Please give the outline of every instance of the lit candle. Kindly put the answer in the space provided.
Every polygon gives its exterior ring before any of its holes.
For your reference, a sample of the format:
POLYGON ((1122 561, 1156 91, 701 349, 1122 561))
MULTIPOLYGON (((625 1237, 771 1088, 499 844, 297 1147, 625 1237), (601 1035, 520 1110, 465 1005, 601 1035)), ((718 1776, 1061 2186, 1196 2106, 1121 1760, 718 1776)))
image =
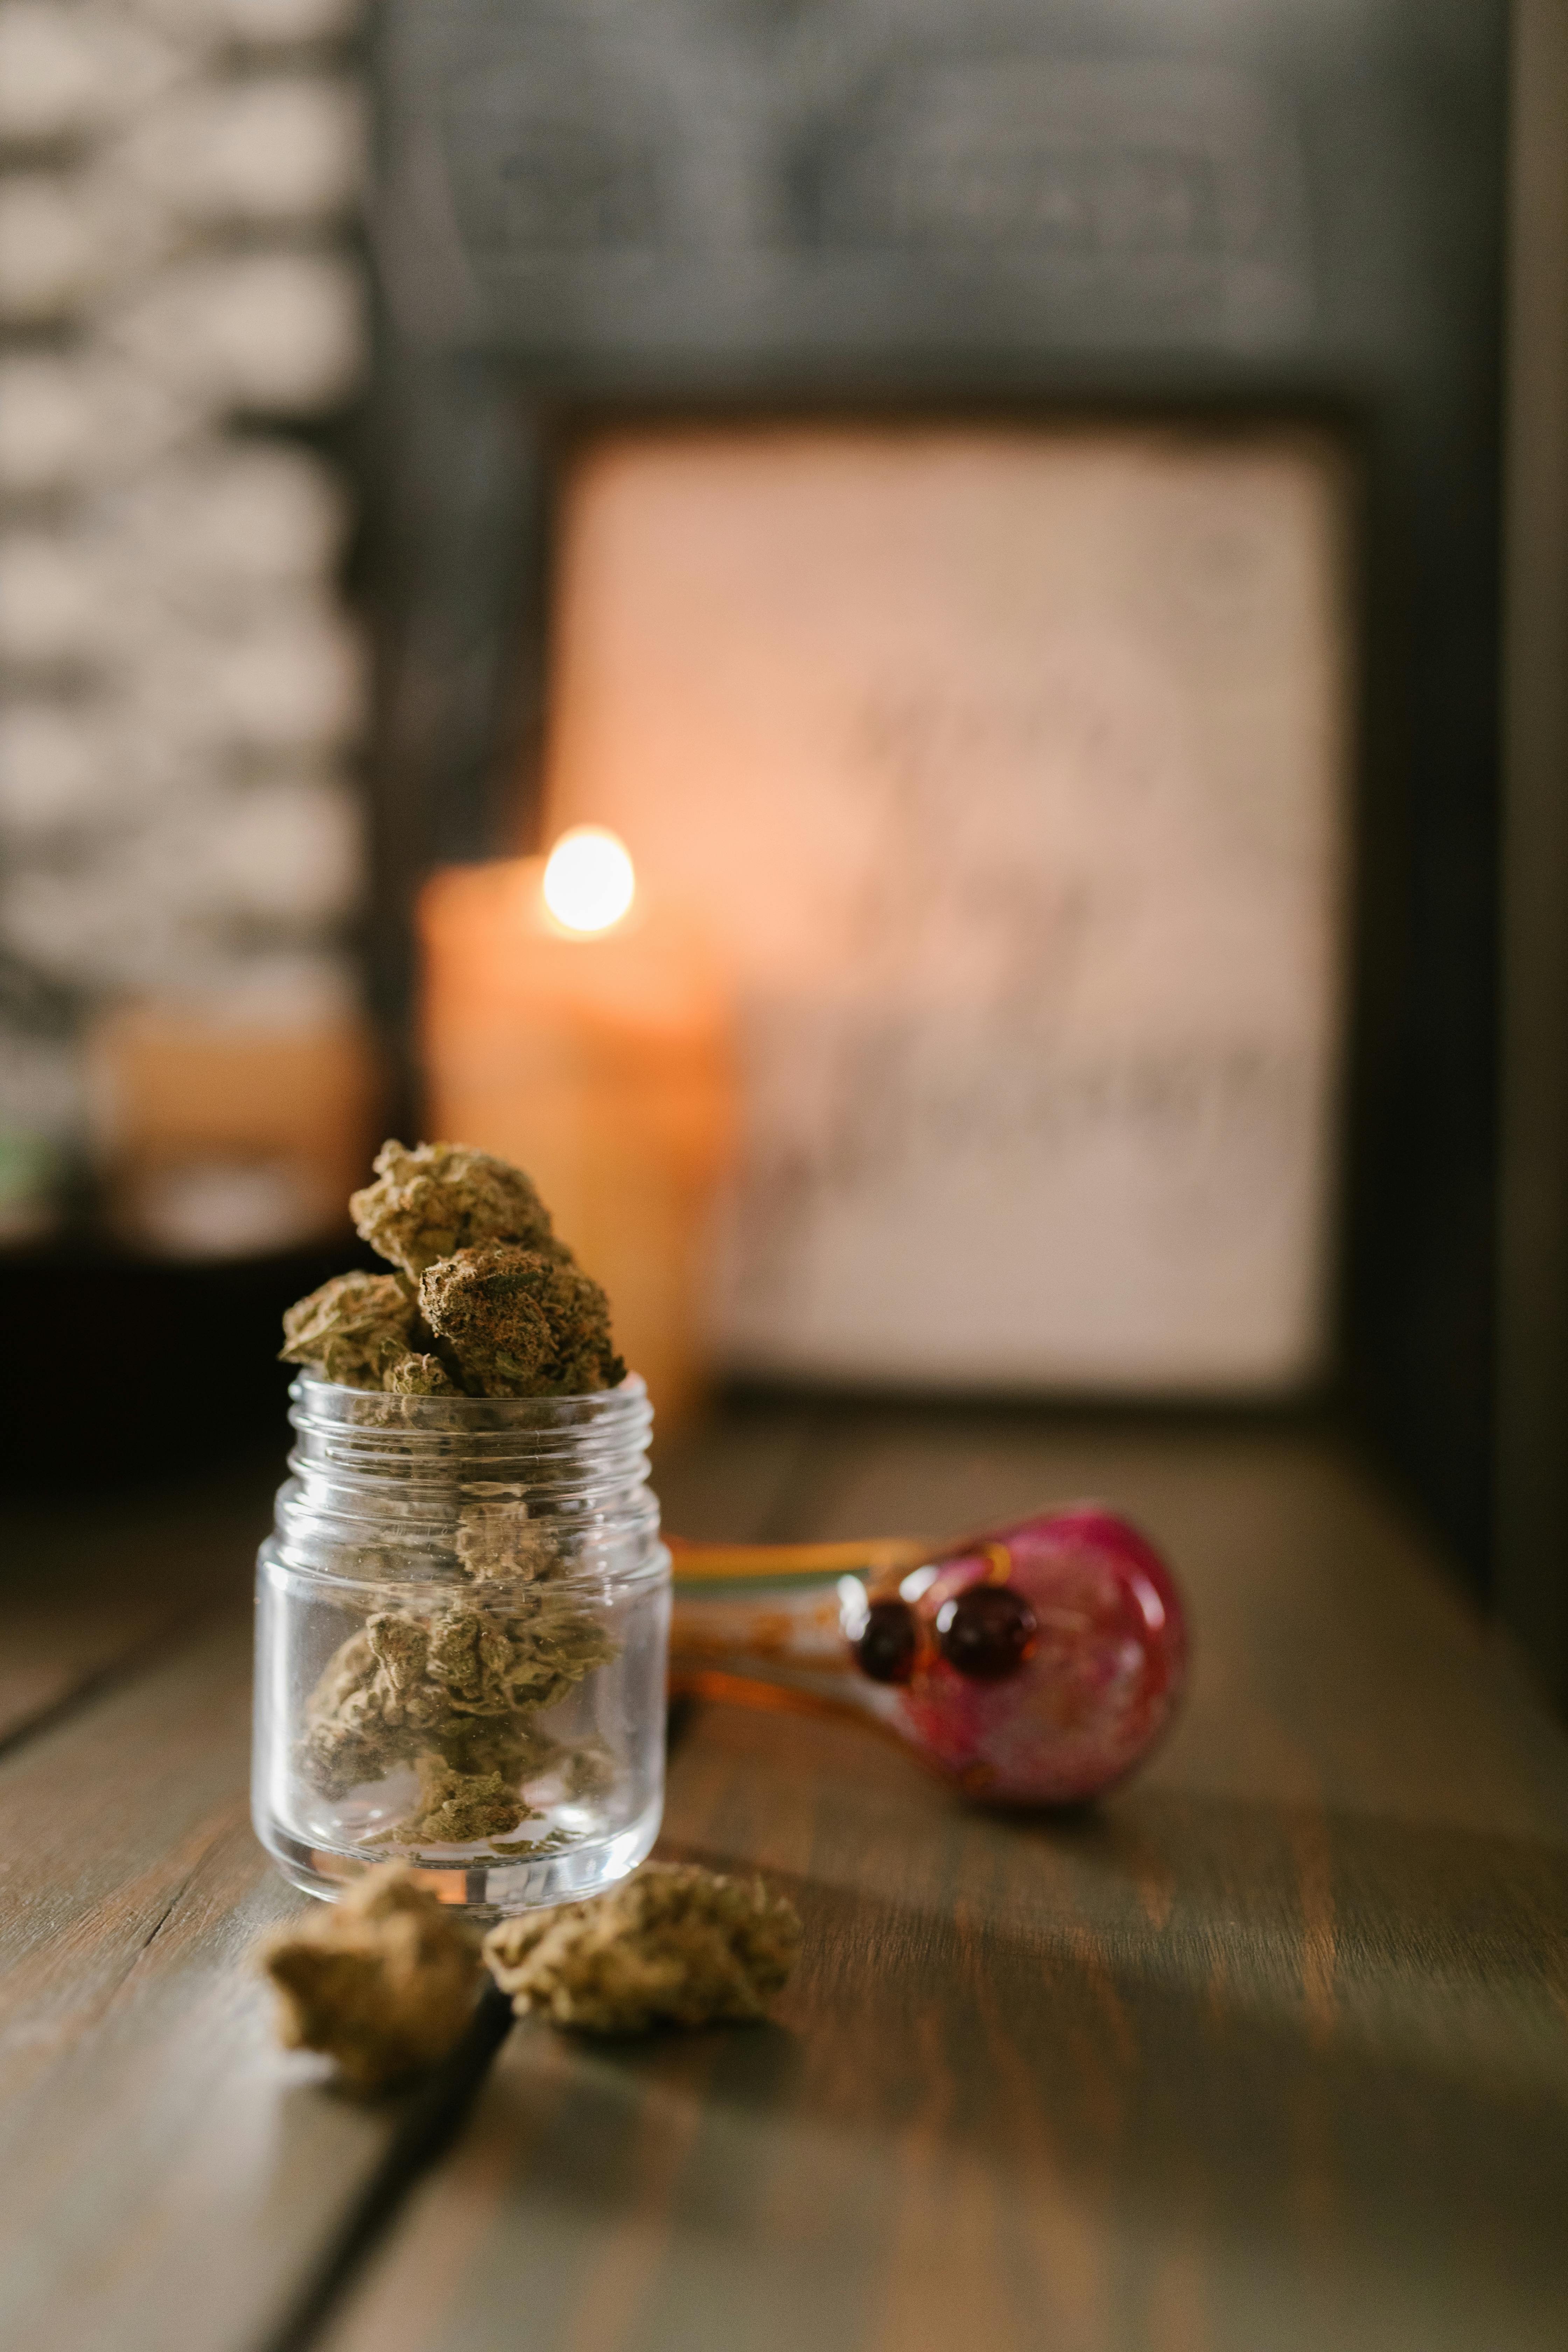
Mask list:
POLYGON ((558 1231, 609 1294, 621 1352, 645 1378, 666 1431, 688 1413, 702 1390, 704 1306, 715 1192, 731 1146, 734 1093, 729 1004, 718 966, 700 933, 674 908, 647 902, 619 839, 597 826, 574 826, 549 856, 442 870, 427 882, 419 904, 424 967, 422 1041, 430 1133, 499 1152, 527 1169, 554 1213, 558 1231))

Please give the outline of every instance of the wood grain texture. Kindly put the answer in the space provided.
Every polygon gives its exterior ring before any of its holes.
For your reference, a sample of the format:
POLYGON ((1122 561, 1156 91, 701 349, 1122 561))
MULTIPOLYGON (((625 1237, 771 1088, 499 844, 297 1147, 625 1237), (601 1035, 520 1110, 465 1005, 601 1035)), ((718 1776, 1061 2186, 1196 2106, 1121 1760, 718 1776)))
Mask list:
MULTIPOLYGON (((323 2062, 278 2051, 252 1948, 265 1928, 307 1906, 276 1874, 249 1828, 249 1591, 255 1546, 269 1517, 269 1480, 239 1478, 183 1495, 10 1513, 0 1595, 0 2341, 72 2352, 252 2352, 326 2262, 413 2100, 359 2106, 331 2091, 323 2062)), ((799 1465, 810 1416, 740 1414, 733 1430, 692 1438, 670 1462, 671 1481, 696 1517, 760 1533, 774 1487, 799 1465)))
POLYGON ((1045 1822, 968 1812, 899 1751, 853 1725, 704 1709, 674 1762, 666 1850, 766 1872, 803 1909, 806 1952, 774 2026, 619 2048, 575 2044, 525 2026, 508 2042, 464 2142, 423 2190, 325 2342, 329 2352, 479 2352, 521 2340, 542 2352, 936 2352, 955 2343, 1014 2352, 1554 2352, 1568 2336, 1561 2188, 1568 2174, 1568 1745, 1510 1675, 1409 1530, 1345 1461, 1300 1438, 1061 1428, 981 1414, 863 1416, 813 1463, 805 1537, 972 1526, 1089 1491, 1114 1496, 1174 1553, 1194 1605, 1197 1668, 1188 1712, 1149 1773, 1099 1810, 1045 1822))
POLYGON ((396 2109, 365 2110, 323 2092, 321 2063, 277 2051, 250 1948, 262 1929, 302 1906, 257 1846, 247 1821, 249 1620, 231 1611, 219 1624, 0 1759, 0 2341, 68 2352, 219 2352, 251 2346, 322 2247, 385 2143, 396 2109))
POLYGON ((11 1501, 0 1508, 0 1748, 140 1658, 149 1658, 201 1612, 243 1595, 250 1587, 256 1547, 268 1523, 277 1464, 177 1492, 84 1501, 67 1495, 50 1507, 11 1501))

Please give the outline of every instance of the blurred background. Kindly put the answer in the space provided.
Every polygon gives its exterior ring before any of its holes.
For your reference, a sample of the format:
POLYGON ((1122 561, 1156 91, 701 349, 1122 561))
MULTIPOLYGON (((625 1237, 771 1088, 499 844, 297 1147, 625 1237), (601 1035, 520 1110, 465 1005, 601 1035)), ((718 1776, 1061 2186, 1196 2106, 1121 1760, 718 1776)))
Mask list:
POLYGON ((16 1427, 39 1430, 45 1475, 59 1466, 40 1392, 89 1381, 110 1433, 77 1475, 115 1475, 143 1459, 148 1430, 114 1391, 201 1361, 240 1386, 239 1412, 268 1393, 222 1333, 237 1314, 255 1349, 263 1263, 335 1233, 346 1183, 361 1169, 379 1084, 354 940, 364 906, 368 654, 349 587, 362 504, 355 470, 371 343, 363 249, 369 115, 356 13, 333 0, 95 8, 23 0, 0 9, 0 1237, 13 1255, 9 1353, 36 1352, 16 1427))
POLYGON ((670 1431, 730 1386, 1035 1400, 1060 1411, 1333 1415, 1375 1454, 1553 1678, 1568 1672, 1568 982, 1563 950, 1568 252, 1562 11, 1465 4, 987 0, 959 18, 921 0, 0 0, 0 1236, 12 1478, 89 1483, 149 1475, 165 1454, 171 1396, 203 1461, 278 1442, 280 1307, 360 1254, 342 1206, 383 1134, 446 1134, 522 1159, 612 1302, 670 1431))

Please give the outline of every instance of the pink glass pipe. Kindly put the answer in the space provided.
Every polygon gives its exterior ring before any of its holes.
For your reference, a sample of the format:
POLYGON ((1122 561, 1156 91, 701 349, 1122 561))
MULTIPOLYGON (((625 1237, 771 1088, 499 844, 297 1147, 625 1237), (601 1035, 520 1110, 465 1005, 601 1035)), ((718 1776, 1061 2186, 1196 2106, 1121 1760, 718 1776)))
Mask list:
POLYGON ((850 1707, 874 1717, 978 1800, 1021 1806, 1083 1801, 1113 1786, 1147 1757, 1172 1718, 1184 1682, 1188 1644, 1181 1594, 1164 1559, 1130 1523, 1096 1503, 1040 1514, 993 1533, 941 1548, 900 1539, 825 1546, 715 1547, 673 1542, 676 1601, 670 1649, 674 1686, 850 1707))

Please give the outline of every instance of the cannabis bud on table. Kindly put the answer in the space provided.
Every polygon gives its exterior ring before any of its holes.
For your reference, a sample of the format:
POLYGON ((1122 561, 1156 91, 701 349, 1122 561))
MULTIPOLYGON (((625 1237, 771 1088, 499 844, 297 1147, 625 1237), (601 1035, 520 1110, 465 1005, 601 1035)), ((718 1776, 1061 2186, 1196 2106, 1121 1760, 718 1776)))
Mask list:
POLYGON ((312 1857, 399 1852, 458 1874, 451 1899, 494 1910, 530 1869, 543 1883, 552 1855, 603 1846, 606 1877, 646 1853, 658 1819, 667 1568, 645 1473, 648 1405, 614 1349, 606 1296, 560 1239, 531 1181, 501 1159, 462 1145, 385 1143, 351 1206, 356 1225, 391 1270, 342 1274, 287 1311, 283 1356, 313 1377, 294 1391, 296 1476, 279 1496, 277 1536, 263 1551, 258 1684, 267 1764, 258 1812, 267 1842, 298 1884, 331 1893, 340 1876, 312 1857))
POLYGON ((331 2054, 349 2086, 366 2093, 386 2087, 439 2061, 453 2050, 469 2021, 482 1971, 476 1937, 467 1925, 399 1864, 374 1870, 351 1888, 340 1906, 279 1930, 262 1947, 261 1963, 277 1993, 279 2037, 286 2046, 331 2054))
MULTIPOLYGON (((787 1981, 799 1952, 802 1925, 792 1905, 763 1886, 689 1865, 649 1864, 603 1896, 504 1920, 483 1941, 483 1962, 519 2015, 536 2014, 556 2026, 601 2036, 759 2020, 787 1981)), ((369 2091, 394 2084, 450 2054, 472 2015, 481 1961, 474 1932, 401 1865, 392 1864, 357 1882, 340 1906, 279 1930, 263 1942, 259 1958, 277 1992, 279 2037, 285 2044, 330 2053, 351 2087, 369 2091)))
POLYGON ((505 1920, 485 1937, 484 1958, 500 1988, 510 1995, 518 2013, 540 2012, 556 2025, 596 2034, 636 2033, 664 2023, 686 2027, 762 2019, 769 2000, 784 1989, 798 1955, 802 1926, 792 1904, 768 1894, 760 1881, 741 1881, 689 1865, 651 1865, 596 1899, 505 1920))

